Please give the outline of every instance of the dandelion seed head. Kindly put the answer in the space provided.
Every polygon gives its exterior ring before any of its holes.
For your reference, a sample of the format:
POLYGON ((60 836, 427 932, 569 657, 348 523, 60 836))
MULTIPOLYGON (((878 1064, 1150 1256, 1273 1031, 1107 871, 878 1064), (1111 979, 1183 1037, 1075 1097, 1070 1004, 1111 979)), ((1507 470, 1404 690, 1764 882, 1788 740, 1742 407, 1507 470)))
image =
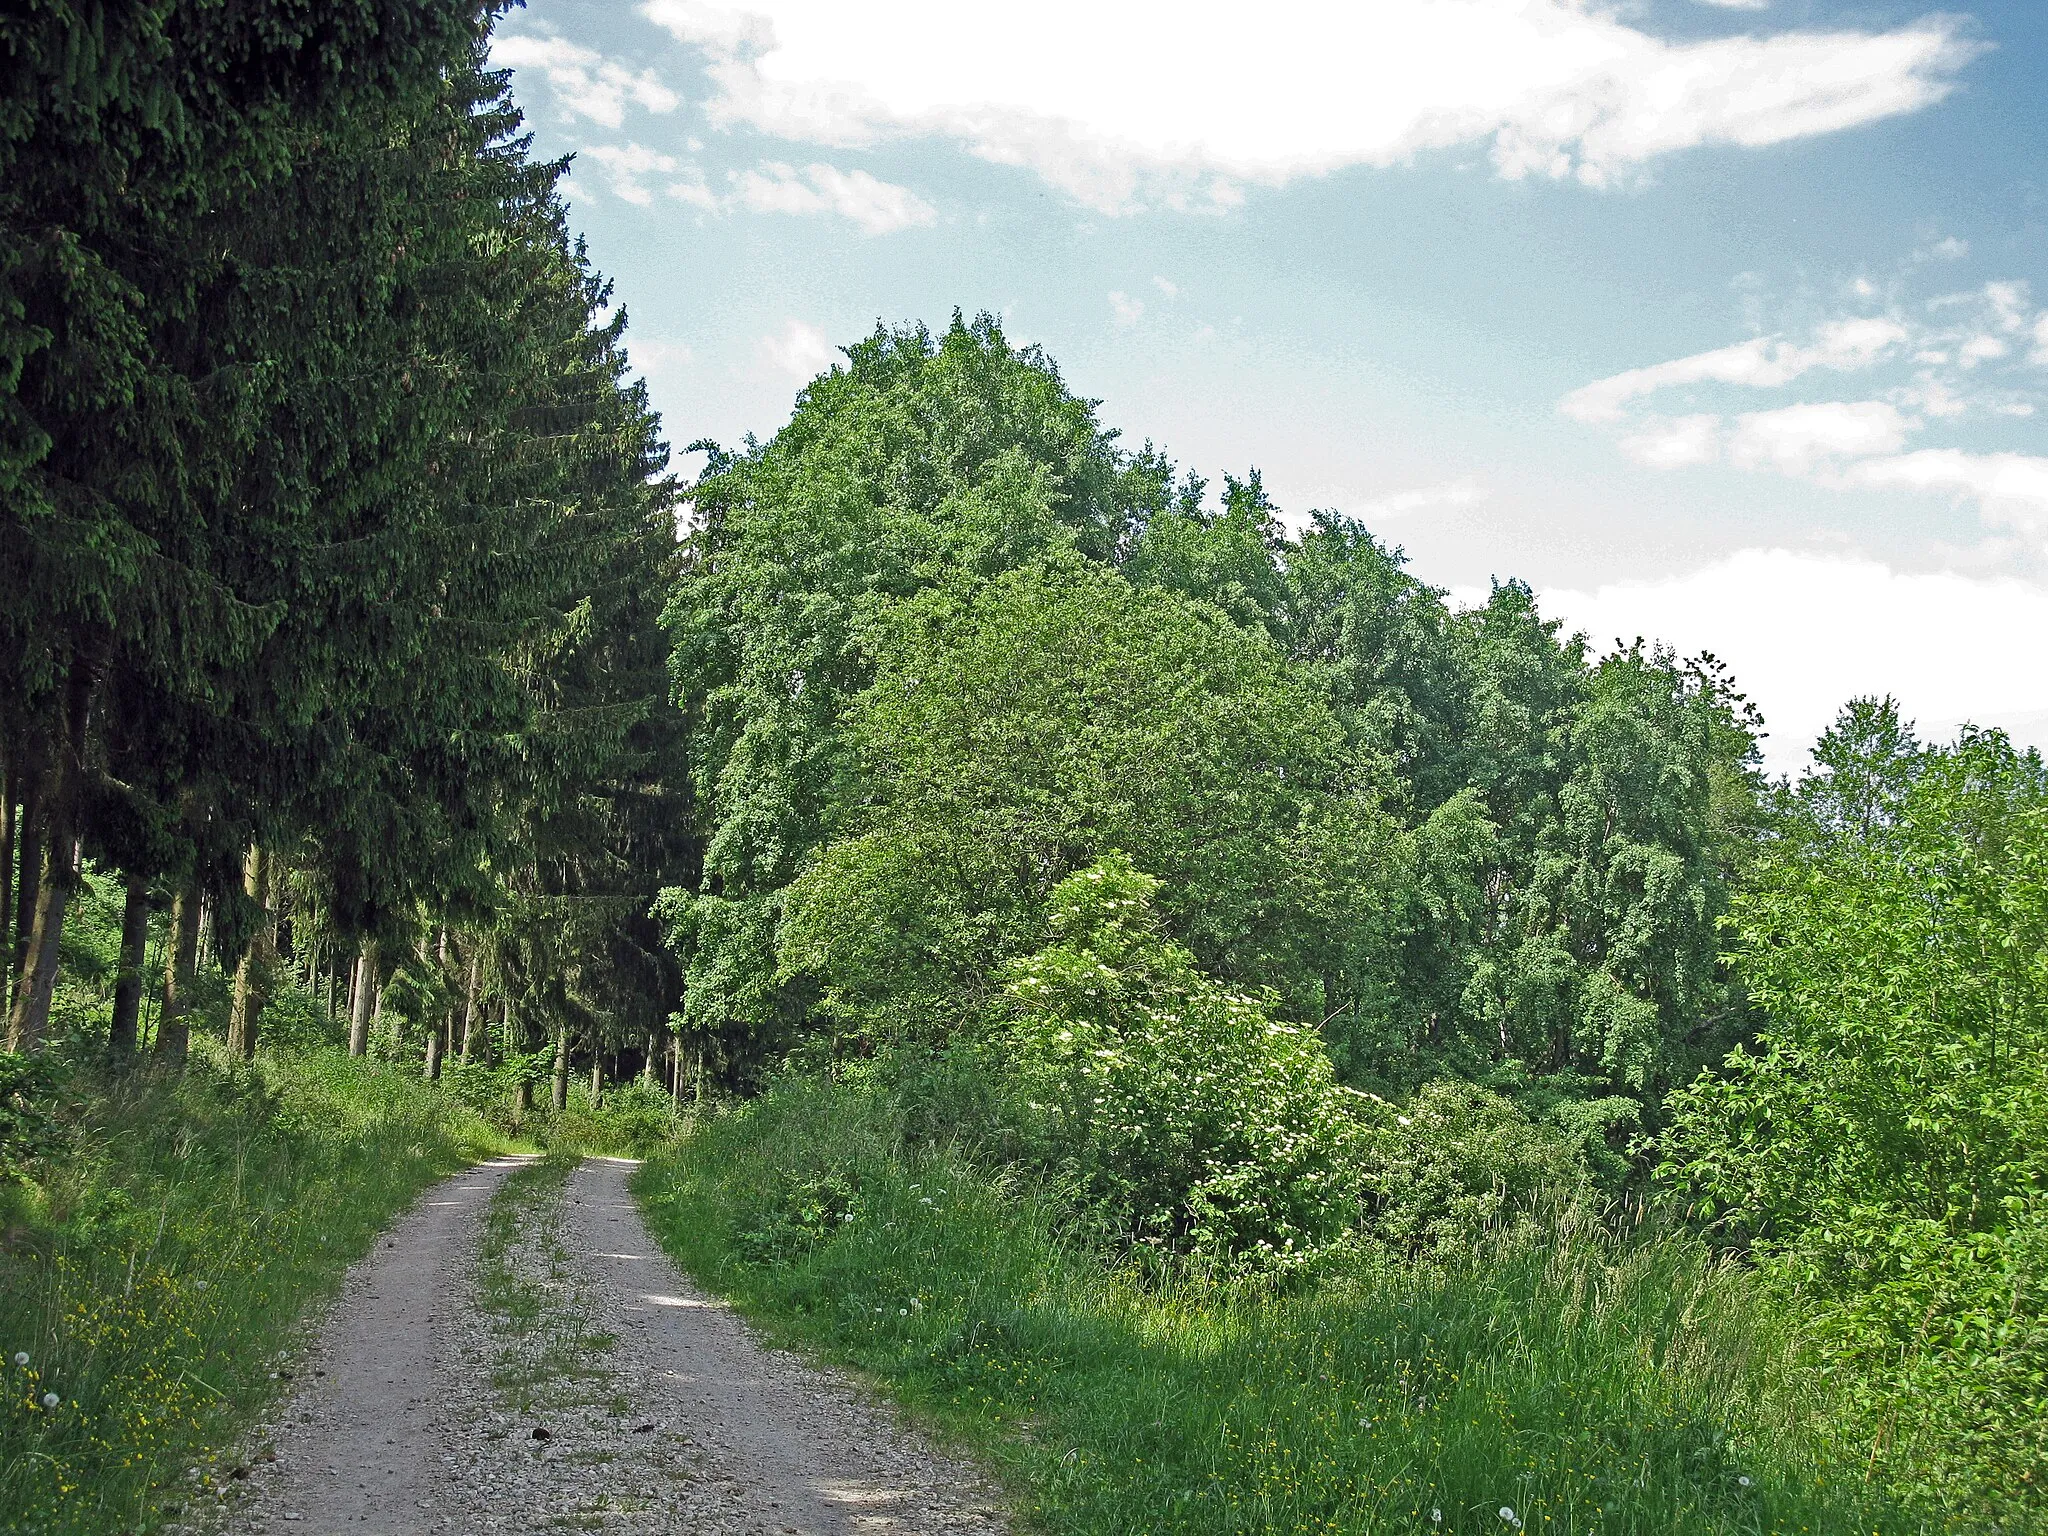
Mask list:
POLYGON ((1747 1475, 1740 1475, 1737 1480, 1740 1487, 1745 1488, 1752 1486, 1752 1479, 1747 1475))
POLYGON ((56 1392, 46 1392, 41 1400, 44 1409, 54 1409, 59 1406, 60 1398, 56 1392))
POLYGON ((30 1356, 27 1351, 19 1351, 12 1356, 14 1365, 18 1367, 25 1367, 29 1364, 30 1356))

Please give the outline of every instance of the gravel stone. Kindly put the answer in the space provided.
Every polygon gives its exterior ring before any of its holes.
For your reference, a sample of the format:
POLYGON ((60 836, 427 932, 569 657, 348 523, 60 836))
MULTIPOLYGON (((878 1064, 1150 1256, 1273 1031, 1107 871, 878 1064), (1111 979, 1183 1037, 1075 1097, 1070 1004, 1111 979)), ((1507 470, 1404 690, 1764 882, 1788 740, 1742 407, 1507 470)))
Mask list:
POLYGON ((294 1531, 309 1536, 455 1536, 584 1530, 657 1536, 1000 1536, 1007 1529, 994 1487, 979 1473, 909 1430, 852 1379, 763 1346, 730 1309, 689 1285, 653 1242, 627 1191, 628 1161, 589 1158, 571 1176, 558 1208, 526 1216, 510 1259, 560 1316, 548 1344, 577 1343, 578 1366, 528 1394, 511 1387, 525 1342, 477 1306, 476 1249, 484 1204, 520 1158, 491 1161, 434 1189, 350 1275, 286 1401, 250 1440, 249 1472, 221 1511, 230 1532, 294 1531))

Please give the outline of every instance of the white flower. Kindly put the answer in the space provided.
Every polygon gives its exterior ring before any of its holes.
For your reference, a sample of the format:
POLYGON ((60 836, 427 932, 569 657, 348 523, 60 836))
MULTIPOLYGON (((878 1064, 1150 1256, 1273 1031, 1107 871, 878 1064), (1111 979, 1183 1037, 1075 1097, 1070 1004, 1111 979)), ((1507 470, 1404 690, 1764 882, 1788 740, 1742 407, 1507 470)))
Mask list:
POLYGON ((41 1398, 42 1406, 46 1409, 53 1410, 59 1406, 60 1398, 56 1392, 48 1392, 41 1398))
POLYGON ((21 1351, 14 1354, 13 1359, 14 1366, 25 1367, 29 1364, 30 1356, 27 1351, 21 1351))
POLYGON ((1442 1520, 1442 1512, 1440 1508, 1433 1508, 1431 1512, 1431 1521, 1436 1524, 1441 1524, 1442 1520))

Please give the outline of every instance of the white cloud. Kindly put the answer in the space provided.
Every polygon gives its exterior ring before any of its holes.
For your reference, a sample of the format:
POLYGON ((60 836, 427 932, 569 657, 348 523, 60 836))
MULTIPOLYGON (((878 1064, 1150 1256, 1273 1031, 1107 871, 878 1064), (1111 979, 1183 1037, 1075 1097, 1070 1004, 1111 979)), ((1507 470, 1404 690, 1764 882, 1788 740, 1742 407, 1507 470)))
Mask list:
POLYGON ((1131 297, 1119 290, 1113 290, 1106 295, 1113 311, 1116 325, 1121 328, 1135 326, 1142 317, 1145 307, 1143 301, 1131 297))
POLYGON ((1363 503, 1352 509, 1354 516, 1369 525, 1379 520, 1401 517, 1414 512, 1437 507, 1461 508, 1478 504, 1488 499, 1490 493, 1487 488, 1467 478, 1455 481, 1398 492, 1363 503))
POLYGON ((626 342, 626 348, 631 364, 644 375, 651 377, 674 374, 688 367, 694 360, 694 351, 687 343, 654 337, 629 337, 626 342))
POLYGON ((1754 11, 1761 11, 1768 8, 1771 0, 1697 0, 1698 3, 1725 10, 1754 11))
POLYGON ((674 158, 647 148, 635 142, 625 146, 601 145, 590 147, 580 152, 604 167, 612 192, 624 201, 642 206, 650 205, 655 194, 645 184, 645 178, 654 174, 674 173, 679 167, 674 158))
POLYGON ((1619 450, 1634 462, 1661 469, 1723 461, 1745 469, 1770 471, 1846 490, 1888 490, 1946 494, 1974 504, 1989 527, 2019 534, 2048 554, 2048 459, 2024 452, 1936 447, 1907 451, 1909 436, 1971 416, 2006 429, 2037 414, 2038 381, 2015 355, 2015 337, 2048 354, 2048 314, 2035 311, 2027 283, 2003 280, 1896 308, 1891 314, 1842 317, 1816 327, 1806 343, 1769 335, 1596 380, 1559 401, 1562 415, 1615 430, 1619 450), (1642 405, 1667 390, 1780 390, 1817 372, 1866 373, 1892 368, 1892 384, 1864 383, 1861 399, 1811 400, 1730 416, 1712 412, 1676 415, 1653 412, 1642 405), (1900 379, 1900 363, 1915 370, 1900 379))
POLYGON ((1721 417, 1710 413, 1688 415, 1675 418, 1648 418, 1639 431, 1621 439, 1619 445, 1624 455, 1634 462, 1653 468, 1667 469, 1711 462, 1719 458, 1721 446, 1721 417))
POLYGON ((556 103, 566 118, 585 117, 615 131, 622 126, 628 102, 656 114, 672 113, 680 104, 680 97, 650 70, 632 71, 626 66, 559 36, 497 33, 491 41, 491 63, 497 68, 534 69, 545 77, 556 103))
POLYGON ((1960 365, 1969 368, 1983 362, 2004 358, 2010 350, 2008 344, 2001 338, 1989 335, 1980 335, 1966 340, 1958 350, 1956 356, 1960 365))
POLYGON ((842 362, 841 354, 820 330, 792 317, 779 332, 760 339, 758 346, 761 354, 777 371, 805 383, 842 362))
POLYGON ((2048 744, 2048 675, 2037 664, 2042 635, 2048 634, 2048 590, 2016 580, 1898 572, 1871 560, 1780 549, 1751 549, 1679 577, 1604 586, 1593 592, 1556 590, 1543 593, 1544 609, 1602 645, 1639 636, 1667 642, 1686 655, 1709 649, 1732 667, 1738 684, 1758 702, 1772 734, 1766 752, 1774 770, 1792 771, 1844 701, 1855 694, 1894 694, 1925 727, 1951 729, 1956 722, 2010 723, 2018 735, 2033 715, 2026 739, 2048 744))
POLYGON ((1730 461, 1744 468, 1773 468, 1785 474, 1804 476, 1843 460, 1899 452, 1912 425, 1893 405, 1880 401, 1805 403, 1765 412, 1747 413, 1737 418, 1729 446, 1730 461))
POLYGON ((1927 492, 1952 492, 1977 504, 1992 523, 2035 538, 2048 537, 2048 458, 2012 452, 1980 453, 1951 449, 1925 449, 1895 457, 1875 458, 1856 464, 1848 473, 1849 483, 1875 488, 1902 488, 1927 492))
POLYGON ((2048 313, 2043 313, 2036 321, 2031 331, 2033 348, 2028 361, 2036 366, 2048 366, 2048 313))
POLYGON ((907 188, 883 181, 862 170, 849 172, 816 162, 801 169, 771 161, 758 169, 735 175, 732 202, 753 211, 804 215, 830 212, 848 218, 871 236, 935 223, 937 210, 907 188))
POLYGON ((1167 299, 1172 300, 1178 296, 1179 288, 1177 284, 1165 277, 1155 275, 1151 280, 1153 284, 1167 299))
POLYGON ((1571 392, 1559 405, 1564 414, 1585 423, 1609 423, 1621 421, 1626 405, 1669 387, 1710 382, 1770 389, 1784 385, 1817 368, 1848 372, 1866 367, 1906 340, 1909 332, 1895 320, 1875 317, 1851 317, 1820 327, 1811 345, 1799 347, 1776 337, 1764 337, 1611 376, 1571 392))
POLYGON ((1428 149, 1484 144, 1501 175, 1571 177, 1596 187, 1627 179, 1660 155, 1701 145, 1762 146, 1874 122, 1941 101, 1978 48, 1940 15, 1889 31, 1803 30, 1687 42, 1666 42, 1583 0, 1388 0, 1342 9, 1313 0, 1282 0, 1256 8, 1054 0, 1000 0, 968 9, 927 0, 763 0, 719 7, 693 0, 643 0, 642 13, 708 55, 712 117, 799 141, 855 146, 901 135, 946 135, 992 161, 1025 167, 1104 212, 1148 205, 1230 207, 1245 181, 1275 185, 1356 165, 1392 166, 1428 149))

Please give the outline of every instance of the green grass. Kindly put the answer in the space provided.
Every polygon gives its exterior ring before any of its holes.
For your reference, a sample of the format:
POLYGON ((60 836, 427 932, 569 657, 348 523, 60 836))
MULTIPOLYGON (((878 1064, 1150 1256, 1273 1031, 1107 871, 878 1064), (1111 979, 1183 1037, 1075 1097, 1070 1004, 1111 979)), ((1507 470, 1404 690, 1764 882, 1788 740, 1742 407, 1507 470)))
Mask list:
POLYGON ((1498 1251, 1446 1272, 1359 1261, 1287 1295, 1190 1280, 1148 1285, 1060 1244, 1057 1210, 1024 1182, 979 1168, 954 1150, 908 1150, 878 1099, 849 1087, 803 1082, 701 1125, 686 1142, 649 1162, 635 1184, 659 1239, 683 1265, 780 1338, 864 1370, 939 1428, 966 1441, 1012 1486, 1018 1510, 1034 1528, 1062 1533, 1399 1532, 1891 1533, 1927 1529, 1866 1487, 1855 1447, 1829 1448, 1820 1385, 1800 1369, 1789 1330, 1744 1273, 1712 1261, 1683 1235, 1617 1237, 1566 1222, 1543 1245, 1498 1251))
POLYGON ((492 1368, 492 1384, 506 1408, 517 1416, 606 1398, 611 1375, 606 1362, 618 1341, 592 1326, 590 1299, 578 1288, 578 1270, 560 1235, 566 1182, 581 1160, 580 1152, 551 1151, 547 1157, 511 1172, 486 1204, 476 1266, 478 1303, 499 1342, 492 1368))
POLYGON ((409 1072, 321 1052, 230 1068, 209 1042, 197 1041, 191 1068, 181 1076, 88 1077, 71 1085, 72 1146, 32 1185, 7 1191, 0 1272, 0 1530, 103 1535, 151 1529, 182 1507, 210 1503, 235 1432, 277 1387, 274 1376, 309 1303, 333 1291, 348 1266, 425 1184, 504 1146, 501 1137, 409 1072))

